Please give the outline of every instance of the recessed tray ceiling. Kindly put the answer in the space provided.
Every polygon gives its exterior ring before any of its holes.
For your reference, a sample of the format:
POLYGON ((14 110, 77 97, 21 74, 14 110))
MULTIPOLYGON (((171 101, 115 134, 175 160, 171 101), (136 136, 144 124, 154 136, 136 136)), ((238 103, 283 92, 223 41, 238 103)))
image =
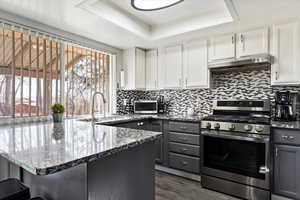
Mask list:
POLYGON ((160 10, 154 11, 138 11, 131 6, 130 0, 87 0, 77 5, 77 7, 81 8, 110 22, 145 39, 154 40, 172 36, 209 27, 226 23, 232 22, 237 15, 233 13, 234 9, 230 0, 223 1, 223 0, 216 1, 206 0, 187 0, 175 6, 160 10))

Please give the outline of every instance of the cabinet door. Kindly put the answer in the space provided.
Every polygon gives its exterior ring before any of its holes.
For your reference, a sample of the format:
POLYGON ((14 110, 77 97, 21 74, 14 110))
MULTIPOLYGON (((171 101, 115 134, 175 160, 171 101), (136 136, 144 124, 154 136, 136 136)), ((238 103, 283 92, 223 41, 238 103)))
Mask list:
MULTIPOLYGON (((163 135, 160 139, 156 140, 155 145, 156 143, 156 163, 161 164, 162 164, 164 160, 163 161, 164 155, 164 140, 163 135)), ((160 120, 153 120, 151 123, 151 130, 154 131, 158 132, 162 132, 162 121, 160 120)))
POLYGON ((207 41, 194 41, 185 45, 186 64, 185 65, 185 87, 188 88, 202 87, 207 88, 209 87, 209 75, 207 55, 207 41))
POLYGON ((275 193, 281 195, 295 199, 299 199, 300 197, 300 170, 299 172, 300 166, 300 147, 293 146, 279 145, 275 145, 275 149, 274 170, 274 187, 275 193))
POLYGON ((146 80, 145 82, 146 74, 146 67, 145 69, 146 63, 146 54, 144 50, 137 48, 136 49, 136 58, 135 75, 135 89, 145 89, 146 87, 146 80))
POLYGON ((164 87, 167 88, 178 88, 182 87, 182 46, 180 45, 176 46, 166 48, 165 57, 165 67, 164 74, 165 72, 164 81, 164 87))
POLYGON ((299 24, 298 22, 292 22, 286 24, 274 25, 273 30, 273 37, 272 52, 275 58, 274 63, 271 70, 271 76, 272 84, 281 85, 287 85, 300 84, 300 69, 299 64, 300 64, 299 60, 300 56, 300 40, 299 42, 300 37, 299 24))
POLYGON ((152 90, 157 89, 157 79, 158 73, 157 75, 158 59, 158 51, 156 50, 150 50, 146 52, 146 89, 148 90, 152 90))
POLYGON ((237 57, 248 56, 258 54, 265 54, 269 53, 269 39, 268 28, 261 28, 263 29, 258 29, 238 34, 237 43, 237 57))
POLYGON ((135 89, 135 53, 135 48, 131 48, 129 49, 125 49, 123 52, 123 68, 125 72, 124 77, 125 75, 124 85, 124 89, 131 90, 135 89))
POLYGON ((235 56, 235 34, 230 34, 226 35, 220 36, 210 39, 209 52, 209 61, 219 60, 223 59, 234 58, 235 56))

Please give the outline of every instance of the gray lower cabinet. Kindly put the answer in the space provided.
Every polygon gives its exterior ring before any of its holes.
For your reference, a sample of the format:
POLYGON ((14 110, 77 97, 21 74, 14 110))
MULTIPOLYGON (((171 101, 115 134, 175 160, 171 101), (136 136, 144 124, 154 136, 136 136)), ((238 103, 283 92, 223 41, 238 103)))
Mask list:
POLYGON ((169 153, 169 163, 170 167, 194 173, 198 174, 200 171, 200 160, 199 158, 185 155, 173 153, 169 153))
POLYGON ((277 145, 277 143, 274 147, 275 151, 274 166, 274 192, 279 195, 281 195, 295 199, 300 199, 300 147, 296 146, 282 145, 277 145))
POLYGON ((172 152, 188 155, 193 156, 200 156, 200 146, 184 144, 177 143, 173 142, 169 142, 169 150, 172 152))
MULTIPOLYGON (((112 126, 114 126, 128 128, 143 130, 154 131, 159 132, 163 132, 163 125, 162 120, 139 120, 137 121, 129 122, 117 124, 112 124, 112 126)), ((164 159, 164 137, 159 138, 161 139, 156 140, 156 163, 161 164, 163 163, 164 159)))
POLYGON ((200 174, 200 123, 186 122, 170 121, 167 134, 168 145, 167 146, 168 155, 167 153, 168 159, 168 167, 181 170, 195 174, 200 174))
POLYGON ((189 172, 196 174, 200 174, 200 123, 177 121, 164 120, 154 119, 148 120, 141 120, 123 123, 115 124, 109 124, 112 126, 122 127, 136 129, 155 131, 159 132, 163 132, 163 137, 156 141, 156 163, 164 166, 189 172))

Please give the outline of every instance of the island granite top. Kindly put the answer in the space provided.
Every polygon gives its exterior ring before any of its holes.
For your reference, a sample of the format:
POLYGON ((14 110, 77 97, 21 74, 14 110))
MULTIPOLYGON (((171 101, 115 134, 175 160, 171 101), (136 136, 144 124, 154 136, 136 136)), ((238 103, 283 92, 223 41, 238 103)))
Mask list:
POLYGON ((300 121, 283 122, 279 121, 273 121, 272 120, 271 125, 274 128, 278 128, 291 129, 300 130, 300 121))
POLYGON ((85 122, 74 119, 67 119, 62 123, 42 122, 18 124, 12 125, 0 126, 0 155, 15 164, 35 175, 43 175, 52 174, 65 169, 84 163, 93 161, 141 144, 147 142, 153 141, 160 137, 162 133, 148 131, 114 127, 99 125, 95 125, 91 122, 85 122))
MULTIPOLYGON (((168 115, 164 114, 152 115, 130 114, 126 114, 128 115, 114 115, 107 117, 101 117, 96 119, 96 123, 102 124, 108 124, 113 123, 111 124, 119 123, 123 123, 141 120, 155 119, 162 120, 181 121, 186 122, 200 123, 203 117, 198 115, 191 116, 187 115, 168 115)), ((86 119, 91 120, 91 118, 83 118, 86 119)))

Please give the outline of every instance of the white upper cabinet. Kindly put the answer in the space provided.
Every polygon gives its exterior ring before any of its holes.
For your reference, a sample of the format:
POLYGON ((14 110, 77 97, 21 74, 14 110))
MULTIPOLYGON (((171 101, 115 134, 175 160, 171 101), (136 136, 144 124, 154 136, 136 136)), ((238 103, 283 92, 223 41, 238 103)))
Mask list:
POLYGON ((258 29, 237 34, 237 57, 249 56, 257 54, 268 54, 269 52, 269 33, 268 28, 260 28, 262 29, 258 29))
POLYGON ((167 47, 165 50, 164 77, 164 88, 181 88, 182 86, 182 66, 183 62, 182 61, 182 45, 178 45, 178 46, 167 47))
POLYGON ((143 49, 135 48, 131 48, 133 49, 128 49, 124 50, 123 55, 123 62, 124 68, 126 75, 125 87, 124 89, 132 90, 136 90, 140 89, 142 90, 146 88, 146 54, 144 50, 143 49))
POLYGON ((273 28, 272 53, 274 57, 274 63, 272 66, 271 75, 272 85, 293 85, 300 84, 300 39, 299 22, 290 22, 290 23, 274 25, 273 28))
POLYGON ((136 49, 136 62, 135 71, 136 69, 135 77, 136 89, 145 89, 146 87, 146 55, 145 50, 144 50, 137 48, 136 49))
POLYGON ((146 53, 146 89, 149 90, 153 90, 158 88, 158 80, 157 82, 158 76, 158 50, 156 49, 152 50, 147 50, 146 53))
POLYGON ((210 39, 209 48, 209 61, 219 60, 226 59, 235 58, 235 34, 228 34, 226 35, 218 36, 210 39))
POLYGON ((208 88, 209 86, 209 77, 208 62, 208 58, 207 41, 200 40, 198 41, 192 41, 186 44, 185 44, 184 48, 185 52, 185 68, 184 66, 185 81, 184 86, 187 88, 208 88))

